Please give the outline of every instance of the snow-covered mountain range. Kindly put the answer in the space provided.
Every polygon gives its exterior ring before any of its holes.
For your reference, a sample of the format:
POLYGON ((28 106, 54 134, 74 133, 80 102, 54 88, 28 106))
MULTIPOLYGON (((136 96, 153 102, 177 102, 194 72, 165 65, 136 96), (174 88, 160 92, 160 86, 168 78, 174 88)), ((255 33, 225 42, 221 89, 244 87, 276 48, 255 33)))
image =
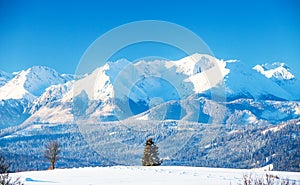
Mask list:
POLYGON ((300 82, 297 77, 286 64, 280 63, 257 65, 252 69, 245 67, 242 62, 235 60, 221 60, 208 55, 195 54, 176 61, 159 60, 149 61, 139 61, 135 63, 122 59, 115 62, 109 62, 90 73, 77 78, 73 75, 60 74, 50 67, 37 66, 12 74, 1 72, 0 77, 1 82, 0 91, 1 110, 0 129, 25 123, 39 122, 44 123, 72 123, 79 120, 102 121, 108 121, 128 119, 134 119, 143 120, 147 119, 158 120, 173 119, 206 123, 214 122, 223 123, 254 123, 269 122, 277 124, 300 116, 300 82))
POLYGON ((24 121, 31 115, 30 110, 35 104, 35 100, 42 96, 46 89, 51 86, 54 85, 66 83, 66 82, 71 80, 70 75, 62 75, 58 74, 55 70, 48 67, 38 66, 33 67, 13 74, 3 75, 6 79, 0 88, 0 99, 1 103, 0 105, 1 109, 0 128, 6 127, 13 126, 20 124, 24 121))
POLYGON ((100 166, 122 164, 139 166, 145 140, 152 136, 160 148, 160 155, 164 160, 164 165, 176 165, 242 168, 251 168, 274 164, 274 169, 298 171, 299 145, 300 97, 298 76, 285 64, 280 63, 257 65, 251 69, 236 60, 221 60, 211 56, 199 54, 193 54, 177 61, 160 60, 131 62, 125 59, 107 63, 88 74, 81 76, 61 74, 48 67, 36 66, 23 71, 11 74, 0 72, 0 138, 1 151, 12 163, 12 170, 31 169, 47 169, 47 164, 43 159, 40 143, 44 143, 50 140, 58 140, 62 145, 63 158, 57 163, 61 167, 100 166))

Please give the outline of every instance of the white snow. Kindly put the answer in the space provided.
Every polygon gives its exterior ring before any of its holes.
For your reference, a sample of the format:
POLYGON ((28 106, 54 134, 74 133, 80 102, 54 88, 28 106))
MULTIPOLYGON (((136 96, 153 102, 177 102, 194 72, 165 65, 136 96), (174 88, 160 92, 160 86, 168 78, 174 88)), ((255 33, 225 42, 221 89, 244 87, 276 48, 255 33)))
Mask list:
MULTIPOLYGON (((51 184, 62 185, 81 185, 85 184, 92 185, 149 185, 167 184, 178 185, 217 185, 230 184, 234 185, 242 182, 243 175, 248 175, 252 174, 252 176, 263 177, 267 174, 270 174, 284 179, 286 178, 299 182, 300 180, 300 173, 292 172, 279 172, 273 171, 267 172, 261 169, 245 170, 235 169, 213 168, 189 167, 167 166, 152 167, 130 166, 115 166, 113 167, 94 167, 67 169, 58 169, 47 171, 39 171, 23 172, 11 174, 12 176, 16 177, 20 176, 25 185, 47 185, 51 184)), ((282 179, 274 179, 279 182, 282 179)))
MULTIPOLYGON (((121 100, 125 103, 129 98, 135 102, 143 102, 150 107, 165 102, 173 100, 184 100, 192 95, 197 93, 212 94, 212 97, 225 97, 233 99, 243 97, 256 99, 277 97, 287 100, 298 100, 300 96, 300 82, 295 79, 283 86, 278 85, 271 80, 247 67, 237 60, 222 60, 208 55, 195 53, 177 61, 156 60, 152 61, 139 61, 132 63, 125 59, 122 59, 115 62, 108 62, 104 65, 94 70, 91 74, 87 74, 79 78, 72 75, 59 75, 55 70, 41 66, 36 66, 19 72, 0 88, 0 100, 15 99, 20 100, 24 99, 33 104, 29 109, 32 116, 30 120, 45 122, 62 121, 65 116, 68 123, 72 118, 70 112, 65 108, 71 108, 74 97, 82 93, 86 93, 89 101, 99 102, 99 104, 94 103, 92 108, 87 113, 90 118, 99 118, 100 116, 113 115, 117 112, 119 107, 113 100, 121 100), (48 116, 48 112, 52 112, 48 116)), ((290 79, 293 75, 283 63, 278 63, 276 68, 265 65, 259 65, 254 68, 261 72, 274 75, 280 74, 284 79, 290 79)), ((257 121, 255 116, 248 114, 248 121, 254 123, 257 121)), ((295 114, 299 114, 299 108, 295 107, 295 114)), ((146 116, 139 118, 145 120, 150 119, 146 116)), ((266 114, 269 115, 278 116, 270 113, 266 114)))
POLYGON ((149 116, 147 114, 143 116, 137 117, 137 120, 149 120, 149 116))
MULTIPOLYGON (((79 94, 84 90, 87 94, 89 99, 92 100, 98 100, 100 99, 104 101, 111 97, 113 97, 114 93, 113 92, 113 87, 112 85, 116 77, 117 77, 121 70, 125 68, 129 63, 129 61, 125 59, 121 59, 113 63, 111 62, 106 63, 105 65, 100 67, 96 69, 90 74, 88 74, 84 77, 74 83, 74 88, 70 91, 73 91, 73 97, 77 96, 79 94)), ((126 75, 130 75, 132 74, 128 74, 126 75)))
POLYGON ((41 108, 27 120, 25 121, 28 122, 33 122, 37 121, 43 123, 70 123, 74 121, 74 120, 71 108, 65 108, 61 106, 50 108, 46 106, 44 106, 41 108), (40 119, 41 118, 43 119, 40 119))
POLYGON ((274 78, 280 80, 287 80, 294 79, 295 77, 290 71, 288 67, 286 67, 284 63, 274 62, 276 63, 270 64, 256 65, 253 69, 259 72, 264 75, 268 78, 274 78))
POLYGON ((273 128, 269 128, 263 131, 262 130, 262 134, 265 134, 269 131, 276 132, 280 130, 286 126, 288 124, 280 124, 282 125, 271 127, 273 128))
POLYGON ((235 96, 240 94, 241 95, 250 95, 255 99, 261 99, 262 96, 268 96, 270 95, 284 99, 290 100, 293 99, 293 98, 289 92, 282 88, 272 81, 271 81, 258 73, 256 73, 249 69, 240 62, 235 62, 237 63, 227 63, 226 67, 230 69, 230 73, 226 76, 225 81, 226 90, 228 94, 228 95, 232 95, 235 96))
POLYGON ((295 114, 300 114, 300 102, 296 108, 295 106, 295 114))
POLYGON ((292 73, 291 69, 285 64, 284 63, 274 62, 276 63, 268 64, 268 63, 260 65, 256 65, 253 69, 265 76, 266 78, 270 79, 277 84, 283 89, 288 92, 293 96, 293 100, 297 100, 298 102, 300 95, 300 90, 299 92, 300 86, 300 80, 296 77, 299 77, 299 74, 292 73))
MULTIPOLYGON (((251 69, 249 69, 240 62, 236 60, 221 60, 209 55, 201 54, 197 53, 176 61, 156 60, 147 62, 143 60, 132 63, 125 59, 122 59, 115 62, 109 62, 102 66, 94 70, 91 74, 87 74, 83 77, 77 80, 72 81, 67 87, 61 86, 52 86, 51 93, 45 93, 38 99, 44 102, 52 96, 49 95, 54 94, 57 99, 57 105, 61 104, 69 107, 74 97, 78 95, 84 91, 87 94, 89 101, 98 101, 102 103, 91 112, 87 112, 90 118, 97 119, 102 116, 110 115, 114 116, 116 111, 118 112, 118 107, 113 100, 118 99, 126 102, 129 98, 136 102, 144 102, 151 107, 158 104, 151 104, 157 99, 162 100, 159 102, 166 102, 172 100, 183 100, 195 93, 205 93, 210 90, 218 95, 218 97, 226 97, 233 98, 246 96, 250 98, 260 99, 262 95, 269 96, 269 95, 285 99, 294 99, 290 93, 286 91, 275 83, 256 72, 251 69)), ((257 118, 249 113, 245 113, 245 117, 251 123, 257 123, 257 118)), ((46 113, 41 111, 34 114, 43 113, 41 116, 35 114, 35 118, 39 117, 47 122, 49 118, 46 113), (47 119, 43 118, 45 114, 47 119)), ((143 120, 149 120, 148 115, 137 118, 143 120)), ((63 114, 57 110, 57 117, 63 118, 63 114)), ((65 117, 72 118, 67 113, 65 117)), ((56 117, 54 113, 52 117, 56 117)), ((65 112, 70 114, 70 111, 65 112)), ((55 122, 55 119, 50 120, 55 122)))
POLYGON ((20 99, 24 98, 30 100, 30 101, 34 100, 36 96, 40 96, 45 90, 48 87, 55 84, 60 84, 65 82, 65 79, 61 76, 54 70, 50 68, 42 66, 34 66, 34 67, 24 70, 20 72, 12 79, 0 88, 0 100, 13 99, 20 99))
POLYGON ((20 99, 26 96, 28 99, 33 100, 34 98, 34 96, 27 91, 24 87, 23 84, 24 84, 26 80, 26 75, 30 72, 28 71, 21 71, 17 76, 0 88, 0 100, 11 99, 20 99))
POLYGON ((219 84, 230 71, 230 69, 226 68, 226 63, 236 62, 235 60, 223 61, 209 55, 201 54, 196 53, 190 56, 184 58, 180 60, 174 62, 176 67, 177 67, 176 72, 182 73, 188 75, 189 77, 184 81, 187 82, 192 82, 192 83, 194 87, 194 92, 198 93, 202 93, 219 84))

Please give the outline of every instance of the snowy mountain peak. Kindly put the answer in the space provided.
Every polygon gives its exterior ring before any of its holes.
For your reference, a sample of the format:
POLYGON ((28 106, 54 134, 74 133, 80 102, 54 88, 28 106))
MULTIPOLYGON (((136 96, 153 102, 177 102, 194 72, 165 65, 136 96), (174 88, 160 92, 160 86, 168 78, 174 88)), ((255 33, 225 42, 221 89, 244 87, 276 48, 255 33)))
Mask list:
MULTIPOLYGON (((176 61, 159 60, 147 61, 142 60, 134 62, 123 59, 113 62, 108 62, 104 65, 96 69, 91 73, 81 77, 69 75, 61 75, 51 68, 40 66, 36 66, 19 72, 0 89, 0 100, 7 100, 12 99, 18 101, 25 100, 27 104, 22 104, 21 111, 26 113, 26 116, 31 116, 26 121, 53 122, 73 121, 73 116, 81 116, 97 120, 107 120, 126 119, 130 117, 141 113, 160 105, 173 105, 168 102, 182 102, 185 100, 192 99, 197 96, 204 96, 211 100, 217 97, 219 101, 233 101, 239 99, 270 100, 299 100, 299 91, 295 90, 300 88, 299 83, 295 80, 283 81, 284 83, 274 83, 274 79, 269 79, 247 67, 237 60, 226 60, 218 59, 212 56, 197 53, 176 61), (52 112, 51 116, 48 112, 52 112)), ((271 70, 276 70, 271 75, 280 74, 287 79, 289 79, 289 69, 285 64, 277 63, 271 66, 263 65, 256 65, 255 70, 268 73, 271 70)), ((177 103, 173 107, 169 106, 170 110, 176 110, 177 103)), ((14 104, 10 103, 11 110, 14 110, 14 104)))
POLYGON ((13 78, 4 85, 5 86, 0 87, 0 99, 18 99, 25 98, 29 100, 33 100, 36 96, 40 96, 45 90, 48 87, 52 85, 64 83, 67 81, 60 74, 53 69, 43 66, 34 66, 26 70, 21 71, 13 78))
POLYGON ((295 78, 295 77, 291 72, 289 67, 283 63, 275 62, 276 63, 268 64, 268 63, 260 65, 256 65, 253 69, 262 74, 268 78, 272 78, 278 80, 290 80, 295 78))
POLYGON ((287 65, 283 63, 276 62, 271 64, 256 65, 256 66, 252 68, 255 70, 259 73, 263 75, 268 79, 269 79, 274 82, 283 89, 288 92, 292 95, 294 100, 299 100, 300 94, 298 90, 299 88, 300 90, 300 80, 296 78, 297 75, 295 76, 287 65))
POLYGON ((196 53, 195 54, 188 56, 177 61, 175 61, 177 68, 177 72, 180 72, 190 76, 197 74, 210 69, 219 65, 221 61, 212 56, 206 54, 202 54, 196 53))

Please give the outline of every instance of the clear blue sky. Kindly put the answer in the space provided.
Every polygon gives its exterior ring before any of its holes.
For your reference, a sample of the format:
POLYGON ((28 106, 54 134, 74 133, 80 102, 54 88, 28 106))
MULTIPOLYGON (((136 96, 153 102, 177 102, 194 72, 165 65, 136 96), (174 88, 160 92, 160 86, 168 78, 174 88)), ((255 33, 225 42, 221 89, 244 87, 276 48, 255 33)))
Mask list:
MULTIPOLYGON (((53 68, 62 73, 74 73, 77 65, 82 55, 89 45, 100 36, 111 29, 120 25, 134 21, 143 20, 160 20, 169 21, 184 26, 199 35, 207 44, 218 58, 229 59, 238 59, 250 66, 259 63, 281 61, 286 63, 300 75, 300 0, 275 0, 271 1, 265 0, 244 1, 232 0, 223 1, 209 0, 203 1, 199 0, 169 1, 155 0, 123 1, 107 0, 94 1, 86 0, 82 1, 44 0, 0 0, 0 70, 11 72, 28 68, 34 65, 45 65, 53 68)), ((129 60, 134 56, 128 56, 129 60)))

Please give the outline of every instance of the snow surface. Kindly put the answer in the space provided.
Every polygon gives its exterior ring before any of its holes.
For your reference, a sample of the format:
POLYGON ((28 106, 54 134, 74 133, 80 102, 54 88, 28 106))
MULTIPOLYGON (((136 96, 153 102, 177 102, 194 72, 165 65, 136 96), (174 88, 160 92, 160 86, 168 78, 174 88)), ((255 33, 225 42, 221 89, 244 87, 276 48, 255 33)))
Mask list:
POLYGON ((291 73, 289 68, 283 63, 276 62, 272 64, 267 64, 257 65, 254 67, 252 68, 255 70, 266 76, 268 78, 274 78, 280 80, 290 80, 295 78, 295 76, 291 73))
POLYGON ((288 125, 286 124, 280 124, 282 125, 275 126, 267 129, 263 131, 262 130, 262 134, 266 134, 268 131, 277 132, 279 131, 286 126, 288 125))
POLYGON ((261 169, 246 170, 236 169, 212 168, 191 167, 167 166, 152 167, 130 166, 114 166, 112 167, 94 167, 67 169, 58 169, 47 171, 36 171, 15 173, 10 175, 16 177, 20 176, 25 185, 47 185, 52 184, 61 185, 81 185, 85 184, 92 185, 138 185, 154 185, 158 184, 187 185, 214 185, 233 184, 231 185, 242 183, 243 175, 251 175, 255 177, 263 177, 267 174, 271 174, 279 177, 283 179, 274 179, 277 181, 287 178, 296 182, 297 184, 300 183, 300 173, 293 172, 279 172, 273 171, 267 172, 261 169))
POLYGON ((299 92, 300 86, 300 80, 296 77, 299 77, 299 74, 296 74, 292 73, 292 71, 287 65, 283 63, 276 62, 272 64, 265 63, 267 64, 257 65, 256 66, 252 68, 264 76, 277 84, 283 89, 288 92, 292 95, 294 100, 299 100, 300 94, 300 90, 299 92))
POLYGON ((28 100, 33 101, 34 100, 36 96, 40 96, 45 90, 48 87, 52 85, 64 83, 66 82, 66 79, 59 75, 55 70, 48 67, 40 66, 34 66, 34 67, 24 70, 20 72, 12 79, 0 88, 0 100, 15 99, 20 99, 24 98, 28 100))

